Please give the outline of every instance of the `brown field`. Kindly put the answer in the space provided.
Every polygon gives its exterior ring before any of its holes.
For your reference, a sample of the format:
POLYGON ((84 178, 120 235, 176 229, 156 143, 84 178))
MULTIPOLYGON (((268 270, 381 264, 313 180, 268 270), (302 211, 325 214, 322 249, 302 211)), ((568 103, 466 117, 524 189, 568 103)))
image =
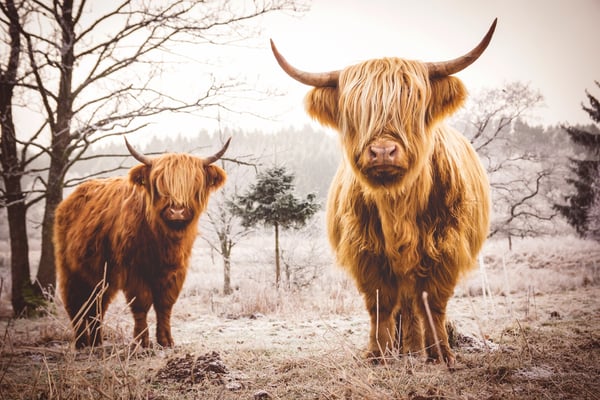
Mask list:
MULTIPOLYGON (((368 336, 368 318, 356 289, 336 267, 332 267, 326 245, 287 246, 299 268, 315 268, 317 275, 304 289, 274 289, 271 281, 272 255, 252 249, 270 249, 270 236, 260 238, 253 238, 236 248, 231 278, 237 290, 230 297, 219 294, 222 279, 219 258, 211 259, 207 245, 199 240, 184 291, 173 312, 173 335, 177 345, 172 349, 137 350, 131 341, 132 318, 122 297, 110 306, 104 326, 105 344, 99 348, 76 351, 70 344, 70 324, 59 300, 51 302, 45 316, 33 320, 10 319, 9 300, 6 278, 0 297, 0 399, 324 399, 600 399, 600 245, 570 237, 520 240, 510 252, 504 242, 489 242, 484 250, 483 266, 460 283, 449 307, 458 368, 450 372, 444 365, 426 363, 423 357, 393 357, 378 365, 371 365, 360 357, 368 336)), ((5 277, 8 267, 3 265, 0 270, 5 277)), ((292 237, 290 243, 304 243, 292 237)))

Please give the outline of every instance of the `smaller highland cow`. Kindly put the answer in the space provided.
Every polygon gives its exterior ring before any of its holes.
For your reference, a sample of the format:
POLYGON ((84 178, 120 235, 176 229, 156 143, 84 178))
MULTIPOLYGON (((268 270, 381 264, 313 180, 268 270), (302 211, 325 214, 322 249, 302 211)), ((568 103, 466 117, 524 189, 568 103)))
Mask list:
POLYGON ((229 144, 229 139, 220 151, 210 157, 203 159, 184 154, 166 154, 153 158, 140 154, 126 142, 128 150, 141 164, 132 168, 127 177, 90 180, 82 184, 57 207, 54 228, 55 255, 60 293, 75 330, 76 348, 102 343, 101 322, 109 304, 119 290, 123 290, 134 317, 134 337, 146 348, 149 344, 147 313, 153 305, 157 319, 156 337, 158 344, 168 347, 173 345, 170 324, 171 310, 179 295, 185 278, 193 243, 197 235, 197 220, 207 205, 209 194, 224 184, 227 175, 221 168, 212 164, 224 154, 229 144))

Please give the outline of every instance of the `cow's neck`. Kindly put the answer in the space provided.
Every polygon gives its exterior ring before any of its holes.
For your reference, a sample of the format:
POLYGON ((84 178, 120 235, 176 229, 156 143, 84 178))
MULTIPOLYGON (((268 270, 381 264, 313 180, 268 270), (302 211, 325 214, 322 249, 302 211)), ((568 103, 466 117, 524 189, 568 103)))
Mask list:
POLYGON ((176 232, 171 230, 158 221, 149 221, 149 231, 153 238, 161 264, 176 265, 186 264, 190 256, 194 241, 197 235, 197 219, 194 219, 184 231, 176 232))

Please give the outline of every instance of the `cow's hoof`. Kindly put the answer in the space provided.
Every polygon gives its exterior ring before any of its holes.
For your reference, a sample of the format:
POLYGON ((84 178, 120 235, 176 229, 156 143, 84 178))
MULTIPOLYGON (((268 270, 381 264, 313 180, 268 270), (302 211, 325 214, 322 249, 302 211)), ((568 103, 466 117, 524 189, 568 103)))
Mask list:
MULTIPOLYGON (((388 360, 388 359, 385 354, 381 354, 383 353, 379 350, 368 350, 363 352, 362 357, 364 361, 372 365, 383 365, 387 364, 388 360)), ((388 357, 391 354, 387 354, 388 357)))

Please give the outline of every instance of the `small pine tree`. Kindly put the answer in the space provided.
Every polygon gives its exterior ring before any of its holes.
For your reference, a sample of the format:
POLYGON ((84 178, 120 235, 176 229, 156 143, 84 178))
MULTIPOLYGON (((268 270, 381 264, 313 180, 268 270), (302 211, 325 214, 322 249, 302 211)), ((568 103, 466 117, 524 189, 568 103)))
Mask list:
MULTIPOLYGON (((573 142, 585 148, 585 157, 581 159, 571 158, 571 169, 577 177, 566 180, 575 187, 575 194, 565 197, 566 204, 555 204, 555 208, 562 214, 581 236, 585 236, 588 232, 590 227, 590 212, 594 202, 595 186, 599 184, 600 178, 598 174, 600 163, 600 129, 593 125, 590 131, 572 127, 564 127, 573 142)), ((596 124, 600 123, 600 101, 586 91, 590 106, 581 106, 596 124)), ((596 85, 600 88, 600 82, 596 81, 596 85)))
POLYGON ((275 284, 279 287, 281 272, 280 264, 279 233, 280 229, 298 228, 303 227, 306 223, 315 213, 319 207, 315 200, 315 195, 311 193, 304 200, 294 195, 293 174, 286 171, 285 167, 276 166, 258 174, 256 183, 251 186, 244 195, 239 195, 229 204, 233 213, 241 218, 243 227, 249 227, 261 224, 274 227, 275 237, 275 284))

